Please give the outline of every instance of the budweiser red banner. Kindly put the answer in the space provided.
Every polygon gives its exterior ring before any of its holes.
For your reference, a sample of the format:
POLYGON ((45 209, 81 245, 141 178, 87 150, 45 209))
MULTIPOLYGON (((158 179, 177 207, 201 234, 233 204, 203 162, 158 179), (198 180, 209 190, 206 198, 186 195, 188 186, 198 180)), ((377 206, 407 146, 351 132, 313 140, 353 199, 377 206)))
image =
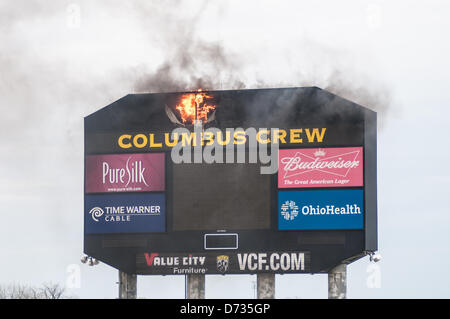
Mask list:
POLYGON ((363 147, 346 147, 344 148, 320 148, 298 149, 279 149, 278 188, 301 188, 324 187, 352 187, 363 186, 363 147))

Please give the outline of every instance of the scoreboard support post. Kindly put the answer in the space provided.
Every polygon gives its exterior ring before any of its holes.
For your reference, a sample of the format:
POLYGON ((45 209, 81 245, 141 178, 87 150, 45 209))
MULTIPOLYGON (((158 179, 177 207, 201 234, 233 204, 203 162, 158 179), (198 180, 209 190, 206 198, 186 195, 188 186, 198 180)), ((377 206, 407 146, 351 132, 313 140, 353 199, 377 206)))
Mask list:
POLYGON ((328 274, 328 299, 346 299, 347 281, 347 264, 339 264, 339 265, 330 270, 328 274))
POLYGON ((271 273, 260 273, 262 274, 257 274, 257 299, 274 299, 275 297, 275 274, 271 273))
POLYGON ((137 297, 137 275, 133 274, 128 274, 124 272, 119 270, 119 299, 136 299, 137 297))
POLYGON ((205 299, 205 275, 201 274, 188 274, 190 275, 186 275, 186 299, 205 299))

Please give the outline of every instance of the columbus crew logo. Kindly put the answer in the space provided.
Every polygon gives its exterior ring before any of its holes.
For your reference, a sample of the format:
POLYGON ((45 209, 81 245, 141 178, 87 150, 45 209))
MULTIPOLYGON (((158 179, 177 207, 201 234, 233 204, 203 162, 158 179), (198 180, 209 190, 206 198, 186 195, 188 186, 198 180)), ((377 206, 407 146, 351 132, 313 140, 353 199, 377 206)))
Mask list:
POLYGON ((228 269, 229 265, 229 256, 223 255, 221 255, 217 257, 217 268, 221 273, 225 273, 228 269))

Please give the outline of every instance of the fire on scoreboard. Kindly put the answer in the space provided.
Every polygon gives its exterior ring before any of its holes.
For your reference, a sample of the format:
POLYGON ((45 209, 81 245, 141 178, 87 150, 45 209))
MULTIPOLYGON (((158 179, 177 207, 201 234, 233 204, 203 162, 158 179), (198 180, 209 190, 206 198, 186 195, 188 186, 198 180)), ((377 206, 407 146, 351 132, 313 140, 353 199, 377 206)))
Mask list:
POLYGON ((84 249, 85 253, 125 272, 137 274, 243 274, 263 272, 282 273, 323 273, 341 262, 351 262, 377 249, 376 162, 376 112, 314 87, 301 88, 190 92, 128 95, 85 118, 85 160, 84 249))

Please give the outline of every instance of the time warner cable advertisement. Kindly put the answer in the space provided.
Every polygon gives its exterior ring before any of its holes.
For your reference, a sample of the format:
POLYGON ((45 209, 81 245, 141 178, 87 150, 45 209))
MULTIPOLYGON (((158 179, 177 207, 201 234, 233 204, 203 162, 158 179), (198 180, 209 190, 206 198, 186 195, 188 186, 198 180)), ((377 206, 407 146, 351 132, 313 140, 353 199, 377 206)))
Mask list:
POLYGON ((22 0, 0 2, 0 107, 1 170, 0 179, 1 228, 0 299, 139 299, 143 299, 154 307, 165 307, 171 317, 274 317, 283 306, 297 308, 299 299, 448 299, 450 281, 443 271, 450 266, 450 222, 446 201, 450 180, 446 135, 449 95, 446 85, 450 46, 443 38, 450 27, 449 4, 442 1, 350 1, 342 2, 199 0, 135 1, 63 1, 22 0))

